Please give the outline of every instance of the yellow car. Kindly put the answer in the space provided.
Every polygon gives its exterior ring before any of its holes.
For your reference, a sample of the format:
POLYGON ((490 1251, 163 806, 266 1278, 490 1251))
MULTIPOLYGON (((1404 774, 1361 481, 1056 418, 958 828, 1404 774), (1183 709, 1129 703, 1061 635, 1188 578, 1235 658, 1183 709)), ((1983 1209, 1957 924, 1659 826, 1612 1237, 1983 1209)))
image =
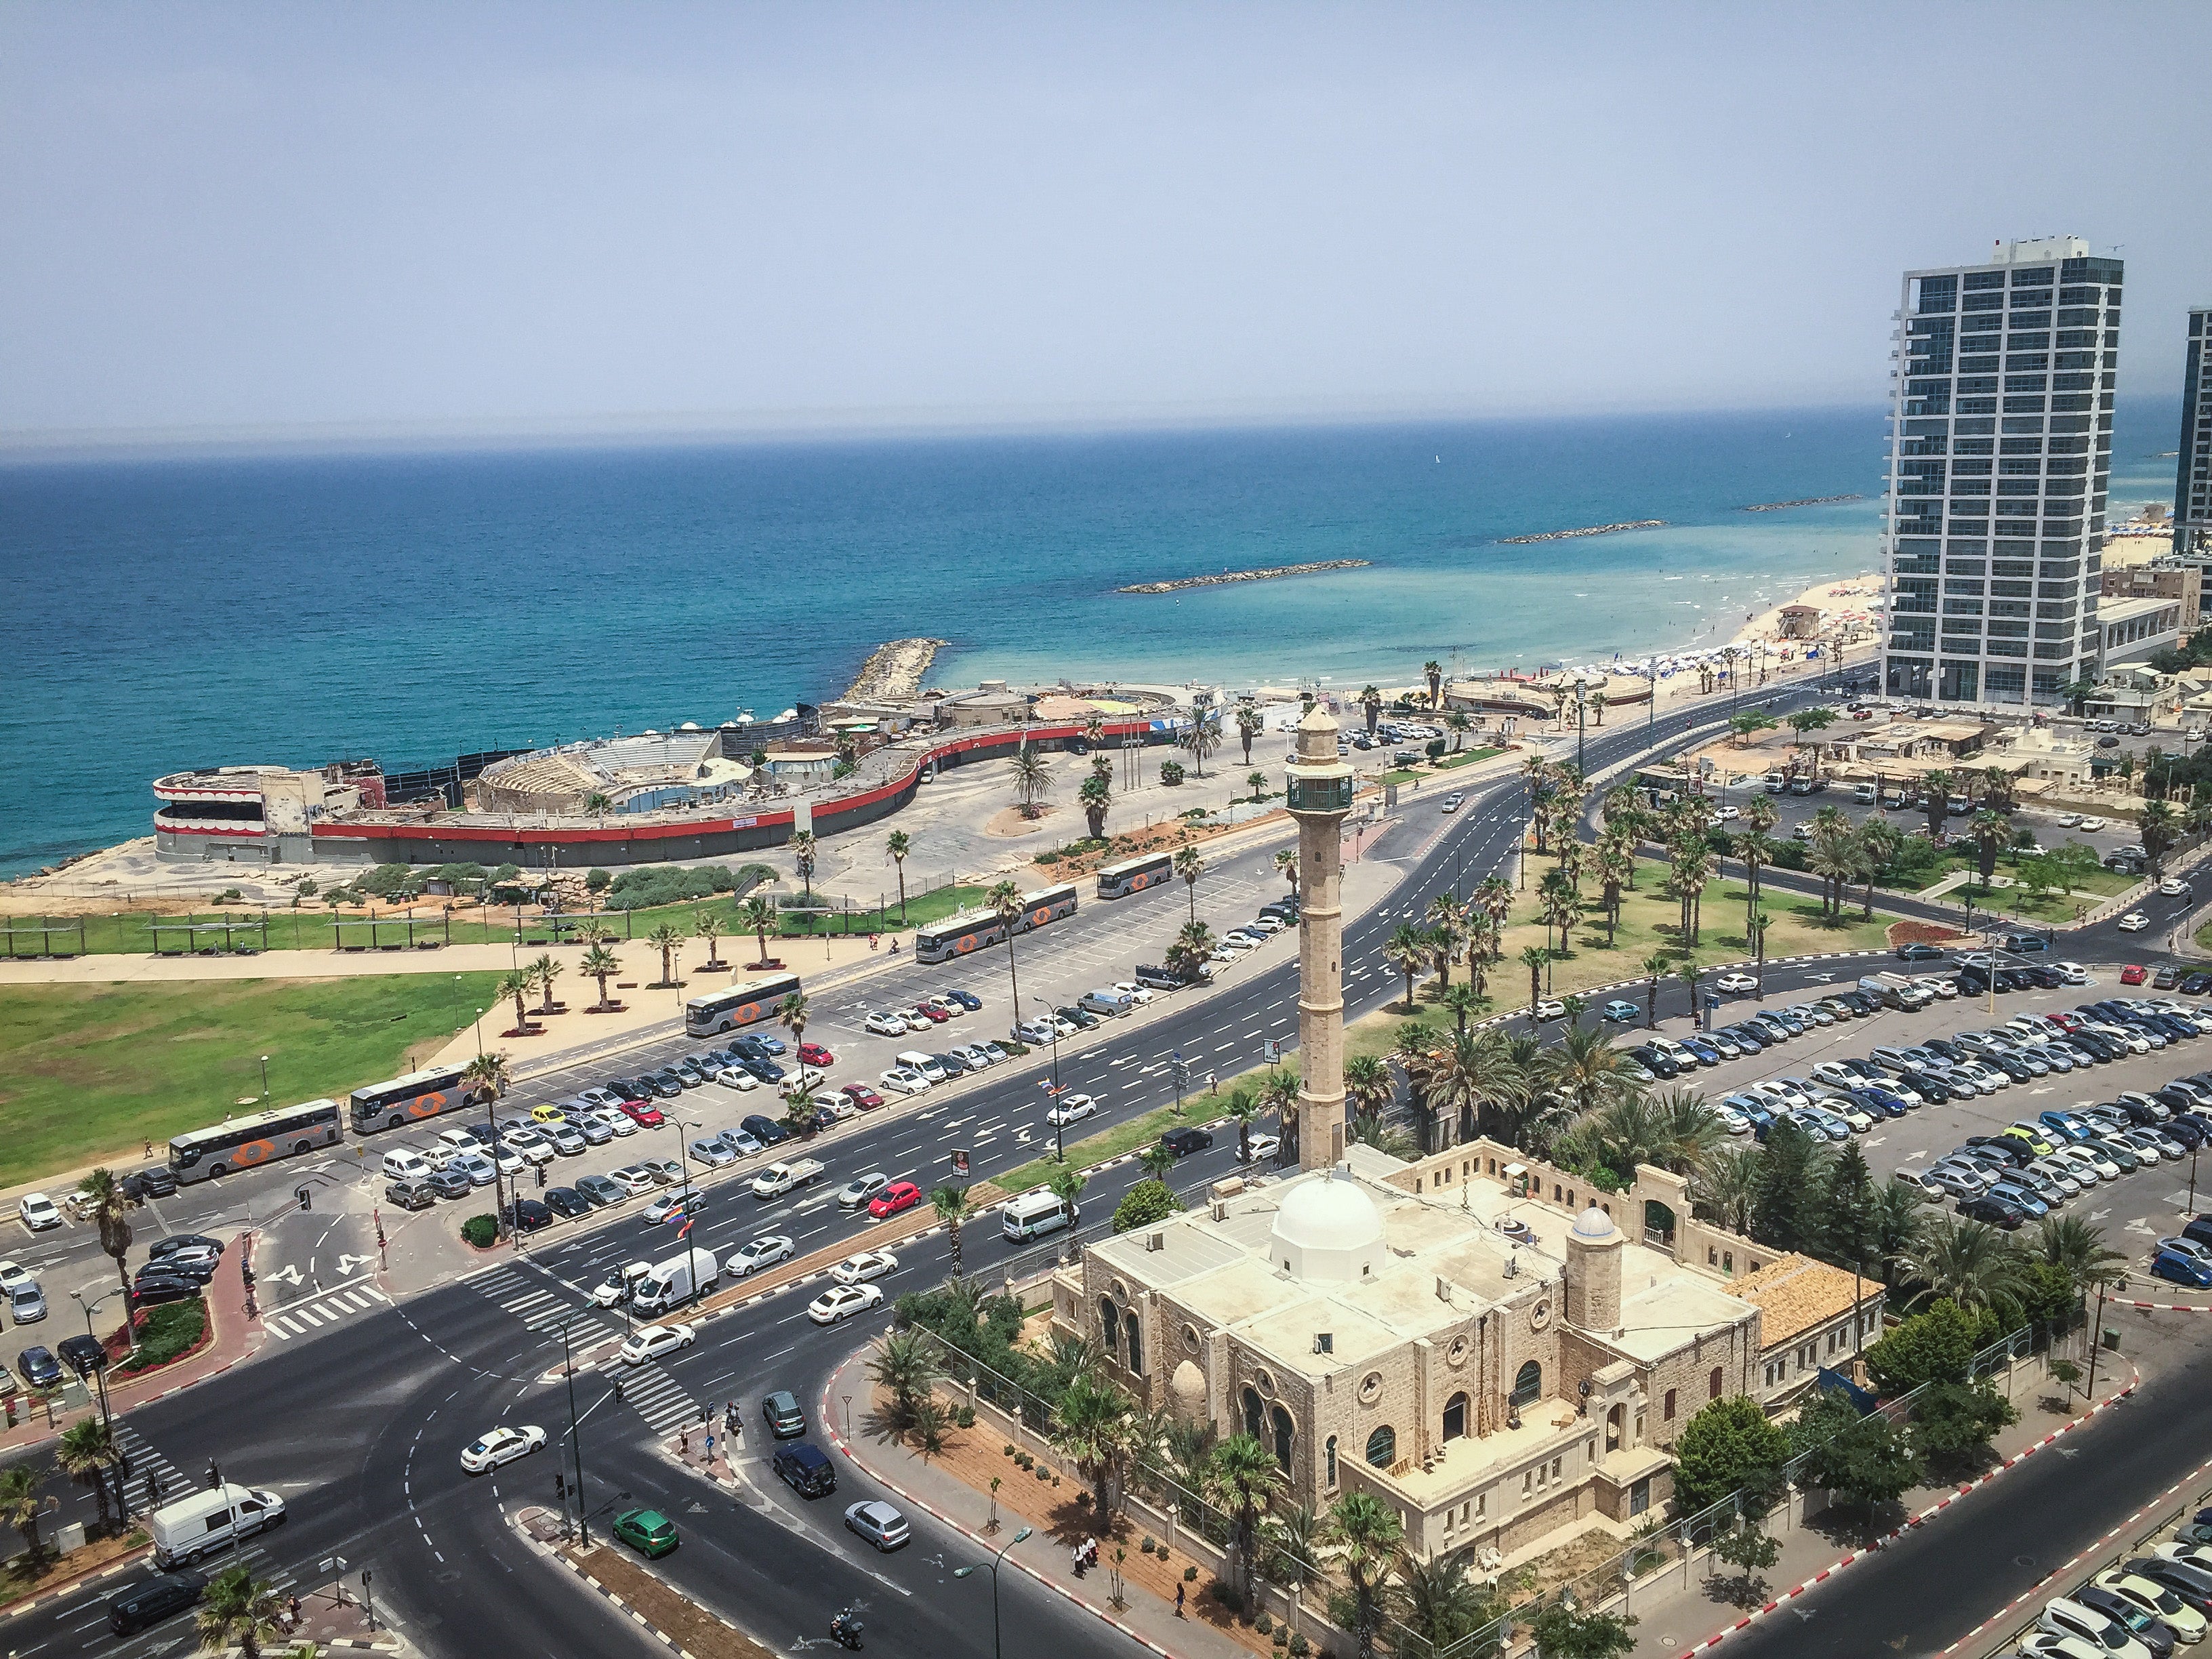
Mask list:
POLYGON ((532 1109, 532 1116, 534 1121, 541 1124, 550 1125, 564 1123, 568 1121, 566 1113, 559 1105, 544 1104, 532 1109))
POLYGON ((2015 1123, 2001 1131, 2001 1137, 2015 1139, 2021 1141, 2038 1157, 2050 1156, 2055 1149, 2052 1143, 2038 1132, 2024 1125, 2015 1123))

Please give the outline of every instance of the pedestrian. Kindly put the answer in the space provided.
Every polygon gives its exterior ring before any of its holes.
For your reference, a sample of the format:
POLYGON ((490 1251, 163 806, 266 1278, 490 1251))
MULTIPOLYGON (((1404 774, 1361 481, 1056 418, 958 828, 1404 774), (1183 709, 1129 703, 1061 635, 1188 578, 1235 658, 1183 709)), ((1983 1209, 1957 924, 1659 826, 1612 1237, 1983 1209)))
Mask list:
POLYGON ((1184 1618, 1185 1590, 1183 1583, 1178 1580, 1176 1589, 1176 1601, 1174 1616, 1179 1619, 1184 1618))
POLYGON ((296 1624, 301 1616, 301 1606, 300 1599, 295 1594, 289 1597, 289 1610, 292 1620, 296 1624))
POLYGON ((690 1435, 690 1431, 688 1426, 682 1430, 680 1438, 680 1455, 688 1458, 690 1435))
POLYGON ((152 1157, 154 1150, 153 1143, 150 1139, 147 1139, 144 1147, 144 1156, 149 1158, 152 1157))
POLYGON ((1208 1095, 1218 1095, 1218 1076, 1215 1071, 1210 1070, 1208 1076, 1208 1095))

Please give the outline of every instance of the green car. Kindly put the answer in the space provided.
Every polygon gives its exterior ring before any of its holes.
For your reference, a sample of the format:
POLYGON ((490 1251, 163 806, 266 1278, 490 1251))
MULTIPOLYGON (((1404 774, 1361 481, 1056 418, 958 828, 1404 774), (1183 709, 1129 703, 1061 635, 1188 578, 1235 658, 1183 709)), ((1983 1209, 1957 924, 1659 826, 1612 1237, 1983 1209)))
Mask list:
POLYGON ((653 1509, 635 1509, 619 1514, 613 1522, 614 1534, 647 1559, 654 1559, 675 1550, 679 1540, 674 1524, 653 1509))

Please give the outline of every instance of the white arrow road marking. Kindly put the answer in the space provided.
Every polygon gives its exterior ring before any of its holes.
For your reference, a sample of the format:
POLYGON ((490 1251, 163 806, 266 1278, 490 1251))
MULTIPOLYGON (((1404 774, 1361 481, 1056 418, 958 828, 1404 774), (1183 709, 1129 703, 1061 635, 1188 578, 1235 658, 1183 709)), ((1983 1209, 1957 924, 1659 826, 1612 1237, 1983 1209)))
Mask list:
POLYGON ((2090 1219, 2094 1222, 2100 1222, 2108 1218, 2112 1213, 2110 1208, 2092 1211, 2090 1219))
POLYGON ((2124 1231, 2153 1237, 2157 1237, 2157 1231, 2146 1218, 2137 1217, 2126 1224, 2124 1231))
POLYGON ((1877 1146, 1885 1143, 1887 1137, 1883 1135, 1875 1135, 1869 1137, 1865 1144, 1870 1146, 1877 1146))
POLYGON ((304 1282, 301 1271, 296 1266, 288 1265, 282 1267, 263 1273, 258 1276, 264 1279, 274 1279, 297 1287, 304 1282))
POLYGON ((350 1277, 357 1267, 367 1267, 374 1265, 374 1258, 342 1254, 338 1261, 338 1270, 342 1275, 350 1277))
POLYGON ((1911 1162, 1928 1158, 1932 1154, 1925 1148, 1916 1150, 1906 1155, 1905 1162, 1911 1162))

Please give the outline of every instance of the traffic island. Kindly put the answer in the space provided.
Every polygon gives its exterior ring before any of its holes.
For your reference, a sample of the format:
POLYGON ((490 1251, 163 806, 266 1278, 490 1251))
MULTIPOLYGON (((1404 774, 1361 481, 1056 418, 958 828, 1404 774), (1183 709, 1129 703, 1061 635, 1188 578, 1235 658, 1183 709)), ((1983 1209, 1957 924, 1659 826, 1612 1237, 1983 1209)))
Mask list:
MULTIPOLYGON (((36 1571, 32 1571, 29 1556, 21 1553, 0 1565, 0 1607, 16 1612, 27 1611, 36 1602, 72 1589, 90 1579, 103 1577, 122 1571, 150 1553, 150 1541, 144 1532, 134 1527, 121 1534, 99 1538, 42 1558, 36 1571)), ((82 1535, 82 1526, 64 1529, 82 1535)))
POLYGON ((598 1545, 585 1550, 565 1536, 564 1518, 540 1507, 520 1510, 514 1519, 525 1535, 659 1641, 689 1659, 777 1659, 777 1656, 731 1624, 667 1584, 647 1567, 613 1545, 598 1545))

